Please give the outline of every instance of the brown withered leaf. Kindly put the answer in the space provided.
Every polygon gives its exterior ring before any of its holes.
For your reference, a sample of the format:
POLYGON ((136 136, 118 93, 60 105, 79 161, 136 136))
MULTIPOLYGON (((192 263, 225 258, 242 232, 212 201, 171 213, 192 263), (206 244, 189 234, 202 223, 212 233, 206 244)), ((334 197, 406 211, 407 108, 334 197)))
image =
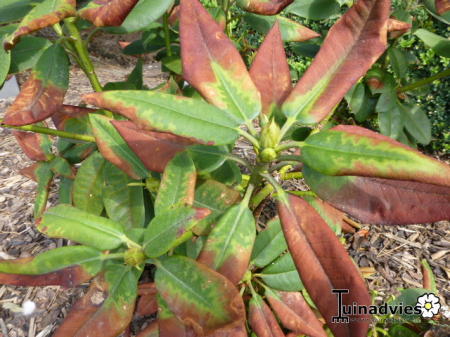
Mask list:
POLYGON ((263 113, 269 114, 275 106, 281 107, 281 105, 292 90, 291 77, 280 29, 279 23, 277 21, 264 40, 257 53, 250 70, 251 77, 261 95, 262 109, 263 113))
POLYGON ((442 15, 450 11, 450 1, 448 0, 435 0, 435 2, 436 12, 440 15, 442 15))
POLYGON ((112 121, 112 123, 123 138, 130 147, 142 161, 145 166, 150 170, 162 173, 168 162, 178 153, 183 151, 187 146, 195 144, 192 140, 168 133, 153 131, 149 131, 138 128, 134 123, 127 121, 112 121))
POLYGON ((126 17, 136 4, 139 0, 93 0, 85 7, 79 10, 79 15, 83 18, 93 23, 96 27, 109 26, 120 26, 126 17))
POLYGON ((31 160, 38 161, 46 161, 51 158, 51 144, 49 140, 49 136, 33 132, 27 132, 15 130, 12 133, 16 139, 19 145, 24 152, 31 160))
POLYGON ((160 337, 159 332, 159 325, 158 321, 153 321, 143 330, 139 332, 136 336, 137 337, 160 337))
POLYGON ((251 327, 258 337, 285 337, 283 332, 277 321, 275 316, 269 307, 260 296, 254 293, 250 301, 249 306, 249 322, 251 327))
POLYGON ((332 322, 332 317, 337 315, 338 305, 337 296, 333 293, 333 289, 349 289, 349 293, 343 296, 343 304, 351 306, 354 301, 359 305, 371 305, 371 299, 364 281, 354 263, 335 234, 310 204, 298 197, 284 194, 280 196, 277 206, 288 246, 302 281, 311 297, 333 333, 337 337, 347 337, 366 336, 369 324, 368 315, 360 315, 350 316, 350 322, 346 324, 332 322))
POLYGON ((158 309, 158 305, 156 296, 157 292, 156 287, 154 283, 143 283, 138 286, 138 294, 140 297, 137 303, 136 314, 143 316, 148 316, 156 313, 158 309))
POLYGON ((40 163, 33 163, 33 164, 24 168, 20 170, 19 171, 20 174, 36 182, 38 180, 36 175, 36 171, 40 165, 40 163))
POLYGON ((65 126, 68 120, 74 118, 78 118, 83 117, 91 113, 98 111, 99 110, 89 108, 70 105, 62 105, 59 110, 56 111, 52 116, 52 120, 58 130, 65 130, 65 126))
POLYGON ((326 337, 327 335, 320 322, 305 300, 300 292, 288 292, 271 290, 267 289, 265 295, 275 313, 284 327, 299 334, 307 335, 313 337, 326 337))
POLYGON ((412 28, 412 24, 398 20, 394 18, 389 18, 388 23, 388 30, 389 38, 397 38, 404 34, 412 28))
POLYGON ((238 5, 245 9, 246 11, 258 14, 265 15, 274 15, 280 12, 286 7, 294 1, 292 0, 237 0, 238 5))

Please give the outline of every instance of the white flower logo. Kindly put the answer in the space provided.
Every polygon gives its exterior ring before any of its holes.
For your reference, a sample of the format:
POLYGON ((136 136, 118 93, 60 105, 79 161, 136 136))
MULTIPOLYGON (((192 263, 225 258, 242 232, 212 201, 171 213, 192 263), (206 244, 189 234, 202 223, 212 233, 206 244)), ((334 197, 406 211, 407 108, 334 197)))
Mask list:
POLYGON ((439 298, 432 293, 428 293, 421 296, 417 298, 417 302, 416 307, 418 307, 422 310, 421 314, 423 318, 431 318, 435 315, 437 315, 439 310, 441 306, 439 302, 439 298))

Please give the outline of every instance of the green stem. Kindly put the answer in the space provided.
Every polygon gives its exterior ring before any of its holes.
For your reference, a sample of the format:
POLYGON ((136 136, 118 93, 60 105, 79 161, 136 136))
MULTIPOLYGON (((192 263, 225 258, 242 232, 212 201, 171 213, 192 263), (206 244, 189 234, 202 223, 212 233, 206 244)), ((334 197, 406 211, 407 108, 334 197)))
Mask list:
POLYGON ((301 172, 289 172, 281 175, 280 176, 282 180, 299 179, 303 178, 303 173, 301 172))
POLYGON ((168 21, 169 15, 168 13, 165 13, 163 17, 163 24, 164 36, 165 44, 167 52, 167 56, 170 57, 173 55, 173 54, 170 41, 170 36, 169 25, 168 21))
POLYGON ((95 72, 94 67, 90 58, 85 44, 78 29, 75 24, 73 18, 69 18, 64 20, 65 25, 73 40, 73 43, 81 62, 80 65, 88 78, 92 86, 95 91, 99 92, 103 91, 102 86, 95 72))
POLYGON ((282 155, 278 157, 279 162, 280 161, 291 161, 302 162, 302 157, 297 155, 282 155))
POLYGON ((275 150, 278 152, 292 148, 301 148, 304 146, 305 142, 299 141, 291 141, 286 143, 278 145, 275 150))
POLYGON ((255 209, 260 205, 262 201, 266 199, 274 190, 273 186, 271 184, 267 184, 255 195, 254 195, 250 202, 250 209, 254 210, 255 209))
POLYGON ((103 260, 116 259, 124 258, 125 253, 113 253, 111 254, 105 255, 103 256, 103 260))
POLYGON ((238 129, 238 132, 245 138, 251 142, 255 149, 259 149, 260 147, 258 140, 254 137, 248 133, 244 130, 240 129, 238 129))
POLYGON ((253 184, 249 184, 246 191, 243 199, 242 202, 243 205, 248 205, 250 201, 250 198, 252 194, 254 189, 254 185, 253 184))
POLYGON ((447 69, 439 73, 434 75, 427 78, 422 79, 418 81, 399 88, 397 88, 397 92, 400 93, 413 90, 415 89, 431 83, 437 80, 445 77, 450 76, 450 68, 447 69))
POLYGON ((83 141, 87 142, 91 142, 96 143, 95 137, 89 135, 85 135, 68 132, 49 128, 39 126, 35 125, 15 126, 3 124, 3 119, 0 119, 0 127, 9 128, 15 129, 23 131, 31 131, 37 133, 46 134, 60 137, 70 139, 83 141))
POLYGON ((288 191, 289 193, 299 196, 311 196, 316 197, 317 195, 317 194, 311 191, 288 191))

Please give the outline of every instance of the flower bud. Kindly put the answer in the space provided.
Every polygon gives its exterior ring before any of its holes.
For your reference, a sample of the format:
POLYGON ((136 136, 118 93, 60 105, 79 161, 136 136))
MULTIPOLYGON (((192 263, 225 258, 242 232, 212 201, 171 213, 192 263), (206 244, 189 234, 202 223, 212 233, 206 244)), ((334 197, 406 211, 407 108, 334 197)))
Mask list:
POLYGON ((261 161, 267 163, 271 162, 276 159, 277 155, 276 151, 272 148, 266 148, 260 153, 259 157, 261 161))
POLYGON ((268 148, 274 148, 278 145, 279 141, 280 133, 280 129, 276 122, 272 119, 269 123, 264 126, 261 132, 261 145, 263 149, 268 148))
POLYGON ((141 264, 145 261, 145 256, 141 248, 131 248, 126 251, 124 255, 124 259, 126 264, 132 266, 137 266, 141 264))

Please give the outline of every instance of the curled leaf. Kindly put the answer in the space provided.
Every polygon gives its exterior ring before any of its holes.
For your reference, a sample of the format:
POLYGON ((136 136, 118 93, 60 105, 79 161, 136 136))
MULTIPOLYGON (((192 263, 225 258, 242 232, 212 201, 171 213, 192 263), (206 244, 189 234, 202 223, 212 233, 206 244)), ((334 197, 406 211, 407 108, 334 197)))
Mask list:
POLYGON ((394 19, 395 18, 389 18, 388 23, 388 28, 387 28, 389 35, 390 38, 396 38, 404 34, 412 28, 412 25, 409 23, 394 19))
POLYGON ((78 12, 81 17, 93 23, 96 27, 109 26, 120 26, 127 16, 130 11, 131 11, 138 1, 139 0, 92 0, 84 7, 78 12))
POLYGON ((287 6, 293 2, 293 0, 237 0, 237 4, 244 9, 249 12, 265 15, 273 15, 277 14, 283 10, 287 6))
POLYGON ((254 293, 249 303, 249 322, 251 327, 258 337, 285 337, 283 332, 277 321, 275 316, 268 306, 264 301, 258 294, 254 293))
POLYGON ((49 136, 47 135, 31 132, 26 132, 14 130, 12 132, 16 139, 19 145, 24 152, 31 160, 40 161, 46 161, 52 158, 51 147, 51 141, 49 136))
POLYGON ((266 37, 263 43, 260 47, 257 53, 250 70, 251 77, 257 88, 261 94, 262 108, 263 113, 269 114, 275 107, 280 107, 292 89, 290 72, 284 48, 280 30, 279 23, 277 22, 266 37))

